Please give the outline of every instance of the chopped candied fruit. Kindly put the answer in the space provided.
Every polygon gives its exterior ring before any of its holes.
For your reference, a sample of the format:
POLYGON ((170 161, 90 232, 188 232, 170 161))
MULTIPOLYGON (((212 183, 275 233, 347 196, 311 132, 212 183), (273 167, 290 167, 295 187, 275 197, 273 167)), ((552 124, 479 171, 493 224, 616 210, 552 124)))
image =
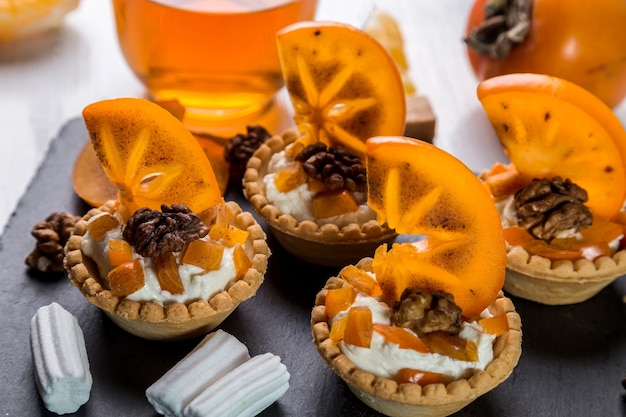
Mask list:
POLYGON ((329 289, 327 292, 325 302, 326 313, 329 319, 332 319, 336 314, 349 308, 355 300, 356 292, 353 287, 341 287, 343 288, 329 289))
POLYGON ((479 323, 487 333, 497 336, 501 335, 509 331, 509 327, 507 318, 506 314, 501 314, 491 317, 479 319, 479 323))
POLYGON ((161 290, 170 292, 172 294, 183 294, 185 289, 179 273, 177 260, 173 253, 167 252, 154 259, 156 268, 157 277, 161 290))
POLYGON ((346 190, 342 190, 337 192, 320 193, 314 196, 312 201, 313 207, 313 214, 315 218, 320 219, 337 216, 343 214, 354 212, 358 210, 359 206, 350 192, 346 190))
POLYGON ((92 217, 89 221, 87 225, 87 229, 91 234, 94 239, 99 240, 105 236, 107 232, 119 226, 120 224, 118 220, 112 215, 108 213, 103 213, 96 216, 92 217))
POLYGON ((248 270, 252 267, 252 262, 241 245, 238 245, 233 252, 233 260, 235 267, 235 279, 237 280, 243 278, 248 270))
POLYGON ((285 193, 294 189, 307 182, 307 175, 302 167, 301 163, 294 163, 277 171, 274 179, 274 183, 278 191, 285 193))
POLYGON ((348 265, 341 270, 339 276, 342 278, 358 291, 369 295, 375 297, 382 295, 380 287, 374 278, 369 274, 353 265, 348 265))
POLYGON ((216 270, 220 268, 220 266, 224 250, 224 246, 215 243, 202 240, 197 240, 189 243, 183 253, 181 259, 182 263, 193 265, 208 271, 216 270))
POLYGON ((250 233, 231 224, 230 222, 233 218, 233 215, 225 204, 220 204, 202 213, 201 217, 205 223, 210 226, 210 229, 208 235, 212 240, 219 241, 228 247, 232 247, 238 244, 243 244, 247 239, 250 233))
POLYGON ((340 317, 333 321, 330 332, 330 338, 332 342, 337 343, 344 338, 347 320, 347 315, 345 315, 340 317))
POLYGON ((308 183, 308 188, 311 193, 315 194, 320 193, 332 191, 321 181, 317 180, 313 178, 308 177, 307 181, 308 183))
POLYGON ((206 226, 212 227, 214 224, 219 223, 223 226, 229 223, 233 216, 225 203, 219 203, 221 204, 216 204, 201 212, 199 216, 206 226))
POLYGON ((358 306, 350 308, 348 312, 344 337, 344 341, 347 343, 355 346, 368 348, 370 347, 373 333, 372 314, 371 310, 365 306, 358 306))
POLYGON ((402 368, 396 373, 395 380, 399 383, 411 383, 418 384, 424 386, 429 384, 438 383, 442 382, 443 378, 443 374, 434 372, 423 371, 406 368, 402 368))
POLYGON ((134 260, 120 265, 111 270, 107 276, 111 292, 116 296, 121 297, 129 295, 143 287, 145 283, 144 271, 139 259, 134 260))
POLYGON ((462 361, 469 361, 473 362, 478 361, 478 351, 476 343, 471 340, 466 340, 444 332, 432 332, 421 337, 424 342, 432 352, 437 353, 462 361))
POLYGON ((396 344, 402 349, 411 349, 423 353, 428 353, 430 350, 427 345, 414 334, 401 327, 391 326, 378 323, 373 323, 373 330, 382 335, 388 342, 396 344))
POLYGON ((127 241, 120 239, 111 239, 108 243, 108 257, 109 261, 112 266, 117 266, 122 264, 128 262, 132 261, 133 255, 132 249, 130 245, 127 241))

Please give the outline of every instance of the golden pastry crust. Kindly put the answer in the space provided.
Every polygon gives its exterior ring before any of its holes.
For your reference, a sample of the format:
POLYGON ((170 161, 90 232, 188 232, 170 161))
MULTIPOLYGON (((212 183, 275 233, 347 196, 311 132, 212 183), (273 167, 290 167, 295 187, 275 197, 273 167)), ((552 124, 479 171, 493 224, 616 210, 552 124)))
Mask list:
POLYGON ((503 289, 510 294, 533 301, 549 305, 561 305, 578 303, 590 299, 620 276, 626 273, 626 250, 621 250, 610 256, 603 256, 592 261, 587 259, 569 260, 553 260, 536 255, 530 255, 523 247, 507 245, 507 269, 505 283, 503 289))
MULTIPOLYGON (((344 380, 357 397, 370 407, 386 415, 394 417, 426 417, 447 416, 461 409, 482 395, 493 389, 509 377, 521 357, 521 320, 512 302, 501 293, 488 309, 495 315, 505 313, 509 324, 509 331, 505 334, 498 336, 494 342, 494 358, 484 371, 480 371, 466 379, 459 379, 446 384, 440 383, 427 385, 423 387, 417 384, 406 383, 400 384, 390 379, 379 377, 356 367, 352 361, 342 353, 338 345, 329 339, 329 327, 324 304, 327 290, 348 285, 344 280, 333 276, 327 282, 325 286, 317 295, 311 318, 313 341, 320 354, 335 373, 344 380)), ((371 263, 371 258, 364 258, 357 266, 364 269, 371 263)))
POLYGON ((163 306, 152 302, 138 302, 114 295, 105 287, 93 260, 83 254, 81 250, 82 239, 87 230, 86 226, 89 219, 102 212, 114 213, 114 202, 109 202, 99 208, 90 210, 76 225, 72 235, 66 244, 64 265, 70 280, 81 292, 88 301, 100 308, 119 326, 130 333, 147 339, 160 340, 171 340, 188 338, 207 333, 220 324, 241 303, 254 295, 263 281, 270 252, 263 230, 250 213, 243 212, 236 202, 226 202, 229 209, 234 215, 234 225, 249 232, 249 236, 244 248, 252 262, 252 266, 243 277, 228 288, 207 300, 198 300, 188 304, 174 303, 163 306))
POLYGON ((254 210, 270 227, 274 235, 281 245, 297 257, 316 264, 328 266, 341 266, 355 262, 366 256, 371 256, 380 244, 393 241, 397 235, 393 230, 379 224, 374 220, 369 221, 362 224, 352 223, 340 228, 334 224, 325 224, 321 226, 312 220, 298 221, 292 215, 282 212, 268 201, 265 195, 265 186, 262 178, 267 174, 269 165, 272 155, 280 152, 297 139, 297 133, 293 130, 289 130, 281 135, 275 135, 258 148, 248 162, 247 167, 243 180, 243 189, 244 195, 250 202, 254 210))

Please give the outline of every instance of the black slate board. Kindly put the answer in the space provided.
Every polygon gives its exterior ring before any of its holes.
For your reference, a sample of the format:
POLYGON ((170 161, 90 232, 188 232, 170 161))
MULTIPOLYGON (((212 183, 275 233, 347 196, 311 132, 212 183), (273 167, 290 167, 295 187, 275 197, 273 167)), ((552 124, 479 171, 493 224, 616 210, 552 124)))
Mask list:
MULTIPOLYGON (((76 119, 68 123, 53 142, 45 160, 11 218, 0 240, 0 416, 54 416, 46 410, 36 391, 29 342, 29 324, 38 307, 56 301, 77 317, 84 333, 94 381, 90 400, 74 416, 158 416, 144 397, 144 390, 171 367, 199 342, 199 338, 181 342, 157 342, 143 340, 126 333, 113 324, 104 314, 84 300, 63 274, 52 279, 28 272, 23 262, 35 243, 29 232, 33 225, 55 210, 83 214, 88 208, 73 192, 70 179, 74 160, 87 137, 82 120, 76 119)), ((626 414, 626 400, 622 380, 626 375, 626 278, 622 277, 591 300, 577 305, 551 307, 513 298, 523 323, 523 352, 519 365, 508 380, 458 413, 457 416, 587 416, 620 417, 626 414)), ((280 400, 261 414, 265 417, 284 416, 380 416, 359 401, 322 361, 311 341, 309 319, 315 295, 335 270, 306 264, 287 254, 270 235, 269 242, 273 252, 265 282, 255 297, 241 305, 220 327, 237 337, 247 345, 252 355, 268 352, 280 355, 291 374, 290 389, 280 400)), ((226 198, 237 200, 245 210, 250 208, 239 190, 232 186, 226 198)))

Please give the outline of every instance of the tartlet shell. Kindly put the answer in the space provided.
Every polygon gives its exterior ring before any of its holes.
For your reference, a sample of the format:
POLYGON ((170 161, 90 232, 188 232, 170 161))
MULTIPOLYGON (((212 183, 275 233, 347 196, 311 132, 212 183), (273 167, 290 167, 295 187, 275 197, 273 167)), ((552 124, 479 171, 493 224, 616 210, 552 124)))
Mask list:
POLYGON ((250 202, 253 209, 269 226, 272 233, 281 245, 292 254, 308 262, 324 266, 337 267, 356 262, 363 257, 371 256, 379 245, 393 241, 397 235, 393 230, 372 220, 361 225, 353 223, 340 228, 334 224, 319 225, 312 221, 298 221, 292 215, 282 212, 266 199, 263 178, 267 173, 270 160, 273 155, 283 150, 298 138, 296 131, 291 129, 280 135, 275 135, 260 146, 249 160, 243 180, 243 192, 246 199, 250 202))
MULTIPOLYGON (((477 398, 498 386, 512 373, 520 358, 522 337, 521 320, 512 302, 501 292, 498 297, 488 308, 494 314, 506 313, 510 331, 497 337, 494 343, 494 360, 483 370, 466 379, 459 379, 446 384, 440 383, 427 385, 423 387, 417 384, 399 384, 393 380, 376 376, 367 371, 357 368, 355 364, 342 353, 338 345, 329 339, 329 327, 324 304, 327 290, 348 285, 342 278, 331 277, 323 288, 317 295, 311 318, 313 342, 322 357, 330 367, 348 386, 353 393, 368 406, 388 416, 395 417, 429 417, 448 416, 468 405, 477 398)), ((356 266, 363 267, 371 263, 371 258, 365 258, 356 266)))
POLYGON ((241 279, 222 292, 218 293, 208 300, 198 300, 187 304, 173 303, 162 306, 153 302, 138 302, 114 295, 105 286, 92 259, 84 255, 81 250, 82 239, 87 230, 87 223, 90 218, 102 212, 114 213, 114 202, 110 201, 98 208, 91 209, 76 225, 66 245, 64 263, 69 279, 81 292, 88 301, 103 310, 118 326, 134 335, 151 340, 173 340, 189 338, 208 333, 224 321, 240 303, 254 296, 263 281, 270 252, 263 230, 250 213, 243 212, 236 202, 226 202, 227 206, 235 216, 233 222, 236 226, 248 231, 250 236, 244 246, 253 265, 241 279))
POLYGON ((569 260, 553 260, 536 255, 529 254, 523 247, 507 245, 507 265, 505 282, 503 289, 509 294, 529 300, 548 305, 563 305, 579 303, 590 299, 620 276, 626 274, 626 250, 621 250, 610 256, 602 256, 592 261, 587 259, 569 260))

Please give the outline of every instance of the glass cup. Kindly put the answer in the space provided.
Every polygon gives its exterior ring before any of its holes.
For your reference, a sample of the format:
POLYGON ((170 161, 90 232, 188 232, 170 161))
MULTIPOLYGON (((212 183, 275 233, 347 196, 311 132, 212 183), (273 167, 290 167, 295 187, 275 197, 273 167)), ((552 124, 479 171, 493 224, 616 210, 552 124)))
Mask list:
POLYGON ((183 122, 193 133, 222 136, 233 134, 233 129, 242 127, 271 110, 277 92, 284 84, 276 48, 275 33, 280 29, 294 22, 314 19, 318 0, 113 0, 118 39, 125 59, 134 73, 145 86, 154 101, 170 102, 177 101, 185 110, 183 122))

